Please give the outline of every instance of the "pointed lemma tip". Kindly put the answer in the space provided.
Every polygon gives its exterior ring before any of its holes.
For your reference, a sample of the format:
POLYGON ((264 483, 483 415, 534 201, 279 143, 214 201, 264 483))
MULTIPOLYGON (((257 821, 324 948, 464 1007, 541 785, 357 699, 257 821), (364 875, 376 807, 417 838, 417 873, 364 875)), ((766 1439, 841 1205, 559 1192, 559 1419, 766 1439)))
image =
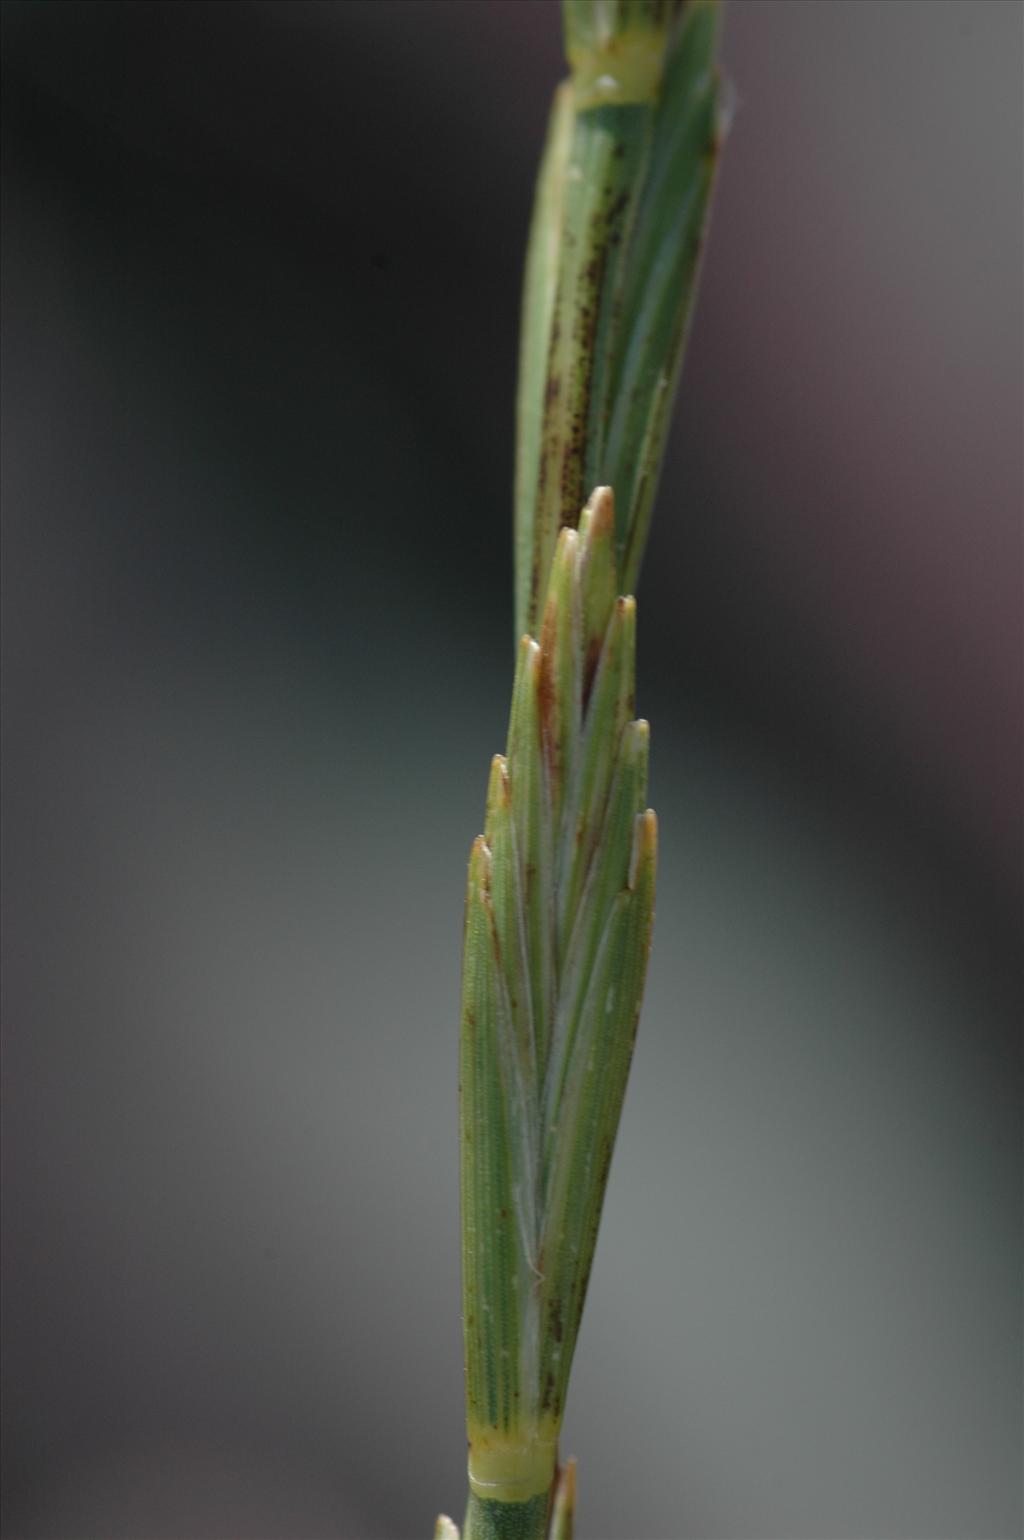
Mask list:
POLYGON ((641 871, 647 871, 653 877, 657 854, 657 817, 654 811, 649 808, 637 816, 634 827, 634 833, 628 881, 629 890, 635 893, 639 887, 641 871))
POLYGON ((516 668, 513 699, 521 698, 521 692, 529 692, 536 687, 541 649, 539 642, 529 633, 523 633, 519 645, 516 668))
POLYGON ((564 525, 559 533, 546 594, 541 623, 541 639, 543 644, 545 631, 555 622, 559 606, 565 599, 566 583, 572 584, 576 572, 580 537, 576 529, 564 525))
POLYGON ((495 754, 492 759, 490 768, 486 798, 486 809, 484 838, 489 844, 492 839, 494 831, 492 825, 496 812, 507 810, 509 803, 509 794, 506 757, 500 754, 495 754))
POLYGON ((471 884, 476 883, 486 889, 489 885, 491 858, 491 851, 484 834, 480 834, 474 840, 471 849, 469 865, 469 876, 471 884))
POLYGON ((615 506, 613 489, 609 486, 598 486, 593 491, 581 515, 581 527, 585 518, 587 531, 591 539, 609 534, 614 530, 615 518, 615 506))
POLYGON ((438 1516, 435 1526, 433 1540, 459 1540, 459 1530, 452 1520, 444 1514, 438 1516))

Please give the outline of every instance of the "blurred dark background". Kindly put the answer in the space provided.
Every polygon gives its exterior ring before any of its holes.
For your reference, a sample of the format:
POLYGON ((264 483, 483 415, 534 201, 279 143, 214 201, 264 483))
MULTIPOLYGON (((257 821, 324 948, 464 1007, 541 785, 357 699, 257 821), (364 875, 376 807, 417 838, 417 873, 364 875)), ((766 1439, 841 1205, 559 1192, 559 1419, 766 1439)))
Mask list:
MULTIPOLYGON (((511 660, 510 478, 520 267, 548 96, 561 72, 558 9, 547 0, 94 4, 4 5, 4 1533, 8 1540, 302 1540, 420 1536, 464 1495, 457 1253, 456 1024, 464 858, 480 825, 488 756, 503 743, 511 660)), ((1020 772, 1021 768, 1021 8, 1007 3, 731 3, 724 52, 739 100, 641 596, 640 710, 651 719, 663 866, 649 991, 571 1398, 565 1446, 581 1456, 581 1532, 593 1540, 681 1540, 685 1537, 1013 1537, 1021 1526, 1020 772)))

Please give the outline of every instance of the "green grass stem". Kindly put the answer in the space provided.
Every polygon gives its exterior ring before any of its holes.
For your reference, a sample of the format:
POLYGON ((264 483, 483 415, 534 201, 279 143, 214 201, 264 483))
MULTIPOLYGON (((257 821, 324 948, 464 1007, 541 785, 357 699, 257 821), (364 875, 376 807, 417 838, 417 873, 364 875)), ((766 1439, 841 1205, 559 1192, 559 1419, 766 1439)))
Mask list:
MULTIPOLYGON (((633 600, 694 296, 703 237, 723 132, 715 57, 719 7, 706 0, 562 0, 570 78, 556 92, 538 183, 526 263, 518 393, 515 513, 517 655, 505 752, 492 760, 482 833, 472 845, 466 892, 460 1049, 462 1269, 470 1491, 463 1540, 573 1540, 576 1505, 575 1465, 558 1468, 559 1434, 639 1017, 653 924, 658 825, 646 805, 649 728, 635 717, 636 604, 633 600)), ((458 1538, 451 1520, 439 1519, 435 1540, 458 1538)))

